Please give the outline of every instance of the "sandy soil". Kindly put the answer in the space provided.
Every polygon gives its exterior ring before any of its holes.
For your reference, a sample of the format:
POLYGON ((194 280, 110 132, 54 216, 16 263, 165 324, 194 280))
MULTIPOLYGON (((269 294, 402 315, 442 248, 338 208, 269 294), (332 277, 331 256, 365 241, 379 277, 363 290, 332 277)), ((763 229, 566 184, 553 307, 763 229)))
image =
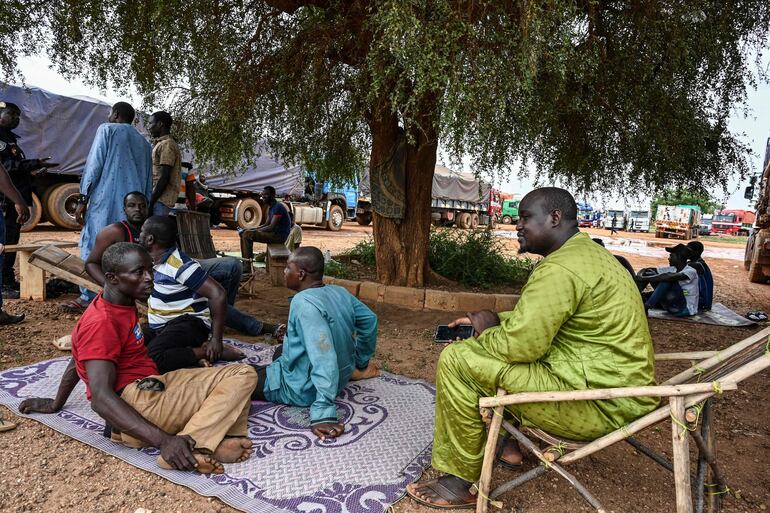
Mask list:
MULTIPOLYGON (((141 507, 157 512, 235 512, 218 500, 202 497, 187 489, 130 466, 81 443, 65 437, 32 420, 23 419, 0 407, 2 415, 19 423, 18 429, 0 435, 0 452, 5 462, 0 467, 0 512, 132 512, 141 507)), ((770 479, 766 462, 770 456, 770 405, 764 399, 770 392, 769 374, 765 373, 748 381, 740 391, 726 394, 716 402, 716 428, 719 439, 719 459, 734 494, 726 500, 723 512, 755 512, 770 509, 770 479)), ((663 513, 674 510, 674 496, 671 475, 626 445, 619 445, 572 466, 572 471, 613 512, 663 513)), ((410 311, 378 304, 374 308, 380 318, 380 334, 376 359, 385 370, 432 381, 440 348, 430 342, 435 324, 454 318, 455 313, 410 311)), ((45 303, 7 301, 7 310, 27 313, 27 322, 0 330, 0 370, 62 355, 50 344, 51 339, 71 330, 77 319, 57 312, 56 300, 45 303)), ((652 320, 650 326, 657 352, 718 349, 754 333, 758 328, 725 328, 686 323, 652 320)), ((504 511, 538 513, 569 513, 589 510, 577 494, 561 480, 550 475, 503 496, 504 511)), ((709 259, 716 280, 716 299, 741 313, 759 309, 770 311, 770 285, 749 284, 741 262, 727 259, 709 259)), ((238 301, 239 307, 268 321, 284 320, 288 312, 287 290, 265 286, 263 297, 238 301)), ((372 229, 348 225, 338 233, 305 229, 305 245, 316 245, 335 253, 370 235, 372 229)), ((665 422, 639 438, 670 456, 670 428, 665 422)), ((23 236, 24 243, 42 239, 77 240, 77 233, 42 229, 23 236)), ((214 231, 217 248, 229 251, 237 250, 237 235, 231 230, 214 231)), ((406 498, 394 505, 394 513, 428 513, 426 509, 406 498)), ((657 257, 625 254, 635 267, 666 265, 657 257)), ((683 366, 668 362, 657 366, 657 375, 664 380, 683 366)), ((498 469, 495 474, 497 482, 515 475, 510 471, 498 469)), ((515 240, 507 241, 508 251, 516 252, 515 240)))

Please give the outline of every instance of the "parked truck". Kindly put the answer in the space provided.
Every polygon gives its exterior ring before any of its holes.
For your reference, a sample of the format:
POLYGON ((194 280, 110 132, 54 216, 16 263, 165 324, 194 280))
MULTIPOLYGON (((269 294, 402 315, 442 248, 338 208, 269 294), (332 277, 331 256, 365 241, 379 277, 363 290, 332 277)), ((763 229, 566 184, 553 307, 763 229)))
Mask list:
POLYGON ((474 229, 480 226, 494 225, 499 219, 502 207, 501 194, 488 183, 478 179, 473 174, 456 172, 444 166, 436 165, 434 172, 432 190, 432 218, 436 223, 448 226, 454 225, 460 228, 466 228, 474 229))
MULTIPOLYGON (((3 99, 18 104, 22 110, 21 123, 14 131, 20 138, 20 145, 29 158, 51 157, 52 161, 61 164, 46 173, 32 178, 33 197, 31 218, 23 227, 23 231, 30 231, 39 223, 47 220, 62 228, 75 230, 80 228, 74 217, 79 191, 79 181, 98 126, 107 121, 112 105, 91 98, 57 95, 36 87, 23 88, 0 83, 3 99)), ((332 230, 340 230, 346 218, 354 218, 358 194, 354 187, 333 188, 328 184, 306 191, 307 173, 299 166, 288 165, 271 158, 268 148, 255 148, 255 153, 260 154, 255 163, 244 163, 242 172, 234 174, 219 174, 208 169, 202 171, 206 176, 206 187, 213 203, 209 210, 215 222, 222 221, 229 227, 253 228, 262 224, 267 210, 258 196, 266 185, 273 185, 281 197, 289 198, 288 204, 299 224, 320 226, 332 230)), ((142 116, 138 116, 138 130, 149 139, 149 134, 144 130, 142 116)), ((185 153, 185 160, 194 158, 193 153, 185 153)))
POLYGON ((643 210, 630 210, 628 215, 627 230, 631 232, 648 232, 650 227, 650 212, 647 210, 643 210))
POLYGON ((770 137, 767 141, 763 170, 759 175, 752 177, 750 183, 745 192, 745 198, 752 201, 758 191, 758 197, 756 203, 756 216, 755 223, 747 242, 744 260, 745 267, 750 281, 755 283, 766 282, 770 277, 770 137))
POLYGON ((730 235, 743 235, 748 236, 754 224, 756 215, 753 211, 741 210, 719 210, 714 213, 712 220, 711 232, 716 233, 730 235))
POLYGON ((624 210, 611 209, 606 211, 603 216, 603 225, 605 229, 612 229, 613 219, 615 220, 615 230, 625 230, 626 226, 626 214, 624 210))
POLYGON ((520 199, 503 199, 502 206, 500 214, 500 222, 504 224, 517 224, 519 217, 519 207, 520 199))
POLYGON ((673 238, 687 240, 698 237, 699 229, 701 218, 701 212, 699 207, 694 205, 658 205, 655 222, 656 237, 661 238, 673 238))

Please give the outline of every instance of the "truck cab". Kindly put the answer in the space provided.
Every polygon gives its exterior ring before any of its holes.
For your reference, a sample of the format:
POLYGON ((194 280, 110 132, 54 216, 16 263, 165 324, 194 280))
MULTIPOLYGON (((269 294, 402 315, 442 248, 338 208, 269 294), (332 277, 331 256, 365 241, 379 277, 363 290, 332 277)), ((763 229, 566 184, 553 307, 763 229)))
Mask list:
POLYGON ((504 224, 514 224, 518 221, 519 215, 519 206, 520 200, 516 199, 507 199, 502 201, 502 207, 500 211, 500 221, 504 224))
POLYGON ((612 227, 613 218, 616 218, 615 230, 626 230, 626 216, 625 211, 621 210, 607 210, 603 218, 604 226, 605 229, 611 229, 612 227))
POLYGON ((748 236, 754 223, 755 215, 753 211, 739 210, 719 210, 713 215, 711 232, 729 235, 743 235, 748 236))
POLYGON ((628 218, 628 231, 633 232, 648 232, 650 227, 650 212, 647 210, 630 210, 628 218))

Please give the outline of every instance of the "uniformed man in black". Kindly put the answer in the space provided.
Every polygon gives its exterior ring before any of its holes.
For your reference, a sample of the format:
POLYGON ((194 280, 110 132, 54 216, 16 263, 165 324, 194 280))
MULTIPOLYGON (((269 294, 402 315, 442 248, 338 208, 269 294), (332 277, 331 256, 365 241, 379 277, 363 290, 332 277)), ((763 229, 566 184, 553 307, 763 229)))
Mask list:
MULTIPOLYGON (((28 205, 32 205, 32 198, 31 177, 33 172, 40 172, 59 164, 47 162, 50 158, 36 159, 26 159, 24 153, 17 144, 18 136, 11 131, 19 125, 21 110, 16 104, 0 101, 0 162, 6 169, 14 185, 28 205)), ((19 297, 19 285, 15 278, 14 267, 16 253, 12 252, 5 255, 2 268, 3 280, 3 297, 7 299, 15 299, 19 297)), ((18 222, 18 216, 12 201, 5 199, 4 219, 7 245, 19 244, 21 226, 18 222)))

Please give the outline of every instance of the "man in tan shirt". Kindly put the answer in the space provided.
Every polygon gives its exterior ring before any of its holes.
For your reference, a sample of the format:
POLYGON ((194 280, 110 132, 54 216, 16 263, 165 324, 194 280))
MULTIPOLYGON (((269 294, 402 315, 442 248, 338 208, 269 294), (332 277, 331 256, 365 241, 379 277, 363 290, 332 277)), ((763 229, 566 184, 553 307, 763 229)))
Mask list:
POLYGON ((155 142, 152 153, 154 187, 150 203, 150 209, 153 215, 168 215, 176 203, 181 183, 181 152, 177 143, 170 135, 170 129, 173 122, 171 115, 164 111, 158 111, 151 115, 148 122, 148 129, 155 142))

